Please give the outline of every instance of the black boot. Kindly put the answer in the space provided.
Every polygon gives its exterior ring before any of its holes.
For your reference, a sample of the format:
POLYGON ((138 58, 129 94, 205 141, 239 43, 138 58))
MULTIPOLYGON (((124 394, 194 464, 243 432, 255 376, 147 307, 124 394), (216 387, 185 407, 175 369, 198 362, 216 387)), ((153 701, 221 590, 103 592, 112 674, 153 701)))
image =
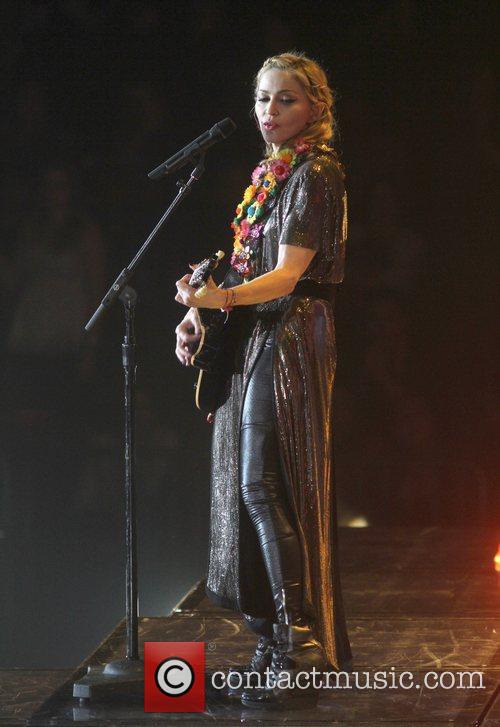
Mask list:
POLYGON ((301 694, 313 687, 313 669, 317 672, 328 671, 328 665, 322 647, 314 636, 313 628, 300 621, 292 625, 282 624, 274 624, 275 643, 270 667, 267 671, 266 679, 262 681, 261 685, 250 685, 249 689, 244 689, 241 698, 242 705, 249 707, 277 706, 293 694, 301 694), (301 674, 297 687, 294 682, 299 673, 301 674))
POLYGON ((254 617, 247 614, 243 614, 246 624, 254 633, 259 634, 259 638, 256 647, 255 651, 249 663, 240 667, 230 667, 228 671, 227 683, 229 696, 241 695, 242 690, 247 684, 254 685, 258 685, 258 675, 265 676, 265 670, 270 668, 275 644, 273 633, 273 623, 267 619, 254 617))
POLYGON ((300 688, 295 686, 296 675, 300 672, 311 673, 313 668, 317 671, 327 670, 327 664, 323 650, 316 638, 308 619, 300 613, 297 587, 293 583, 291 587, 272 588, 276 609, 277 623, 273 624, 273 632, 275 643, 270 667, 264 684, 244 690, 241 699, 243 705, 256 707, 277 704, 292 692, 303 693, 303 687, 311 679, 304 675, 300 677, 300 688))
POLYGON ((328 665, 322 648, 314 635, 313 629, 305 623, 296 623, 291 625, 281 624, 273 625, 276 645, 273 650, 272 669, 277 676, 287 673, 293 679, 298 672, 312 672, 313 667, 316 671, 326 670, 328 665))

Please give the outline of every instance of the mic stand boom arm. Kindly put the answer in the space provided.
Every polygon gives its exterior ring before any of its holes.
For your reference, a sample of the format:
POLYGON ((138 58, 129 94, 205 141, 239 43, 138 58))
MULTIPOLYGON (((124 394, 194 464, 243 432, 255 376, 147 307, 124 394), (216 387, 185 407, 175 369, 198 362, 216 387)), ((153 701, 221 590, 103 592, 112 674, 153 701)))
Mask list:
POLYGON ((90 331, 102 314, 110 307, 120 295, 123 289, 127 286, 140 262, 146 253, 155 236, 171 214, 187 194, 189 194, 195 182, 199 180, 204 171, 204 153, 199 159, 187 182, 178 182, 179 188, 177 195, 142 245, 128 266, 123 269, 110 288, 102 300, 99 306, 85 326, 86 332, 90 331))

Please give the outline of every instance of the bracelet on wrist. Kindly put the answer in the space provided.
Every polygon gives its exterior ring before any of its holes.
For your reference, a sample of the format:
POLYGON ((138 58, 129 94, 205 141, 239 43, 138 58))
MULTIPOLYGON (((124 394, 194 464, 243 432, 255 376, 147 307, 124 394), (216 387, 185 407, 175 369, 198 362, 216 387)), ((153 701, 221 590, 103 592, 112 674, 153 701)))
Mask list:
POLYGON ((225 291, 225 297, 223 309, 230 309, 236 305, 236 288, 226 288, 225 291))

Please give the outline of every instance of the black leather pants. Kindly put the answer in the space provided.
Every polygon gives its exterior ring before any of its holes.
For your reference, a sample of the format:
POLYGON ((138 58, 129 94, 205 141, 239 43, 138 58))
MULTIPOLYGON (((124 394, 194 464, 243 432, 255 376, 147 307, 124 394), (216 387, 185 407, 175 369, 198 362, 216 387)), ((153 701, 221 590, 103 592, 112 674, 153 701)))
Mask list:
MULTIPOLYGON (((242 416, 240 459, 242 497, 258 536, 275 606, 277 623, 291 624, 300 620, 302 596, 302 571, 300 546, 291 516, 281 470, 273 407, 274 397, 272 363, 274 337, 272 333, 266 343, 252 373, 247 389, 242 416)), ((260 634, 269 629, 269 623, 254 624, 260 628, 260 634)), ((252 629, 252 624, 246 615, 248 624, 252 629)))

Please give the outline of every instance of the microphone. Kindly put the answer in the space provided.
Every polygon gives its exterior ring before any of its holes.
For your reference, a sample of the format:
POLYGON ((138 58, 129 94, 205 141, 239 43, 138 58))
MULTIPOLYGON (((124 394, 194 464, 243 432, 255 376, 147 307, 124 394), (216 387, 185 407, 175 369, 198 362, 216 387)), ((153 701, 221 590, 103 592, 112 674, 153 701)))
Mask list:
POLYGON ((179 169, 203 153, 209 148, 219 141, 228 137, 236 130, 236 124, 229 118, 225 118, 214 126, 150 172, 148 173, 148 177, 154 181, 179 169))

